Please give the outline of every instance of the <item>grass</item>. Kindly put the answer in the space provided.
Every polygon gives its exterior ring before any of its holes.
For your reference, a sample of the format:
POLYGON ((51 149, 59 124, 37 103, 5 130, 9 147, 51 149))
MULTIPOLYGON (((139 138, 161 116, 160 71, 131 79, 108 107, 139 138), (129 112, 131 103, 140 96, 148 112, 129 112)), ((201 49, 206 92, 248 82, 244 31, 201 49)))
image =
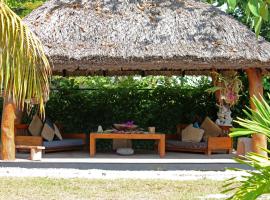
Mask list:
POLYGON ((17 200, 23 199, 32 200, 67 200, 100 199, 115 199, 119 200, 136 199, 146 199, 144 200, 159 199, 166 200, 177 199, 186 200, 199 199, 210 194, 218 194, 222 189, 223 182, 219 181, 204 180, 190 181, 178 181, 156 180, 137 180, 125 179, 113 180, 79 179, 64 179, 42 178, 0 178, 0 199, 17 200))

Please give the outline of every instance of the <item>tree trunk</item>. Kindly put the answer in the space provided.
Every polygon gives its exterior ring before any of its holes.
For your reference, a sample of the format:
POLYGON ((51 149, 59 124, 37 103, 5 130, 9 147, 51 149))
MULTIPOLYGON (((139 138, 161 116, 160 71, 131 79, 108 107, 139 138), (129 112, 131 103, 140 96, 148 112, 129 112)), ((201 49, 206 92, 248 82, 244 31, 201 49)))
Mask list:
POLYGON ((9 98, 5 97, 4 100, 2 116, 1 132, 2 150, 2 159, 5 160, 15 160, 15 148, 14 131, 15 111, 15 106, 13 103, 11 98, 9 98))
MULTIPOLYGON (((260 99, 263 94, 262 74, 260 69, 250 68, 251 69, 247 69, 246 72, 248 76, 249 84, 249 92, 250 98, 254 96, 255 96, 260 99)), ((264 156, 267 156, 267 152, 264 151, 259 148, 263 147, 261 148, 267 148, 267 138, 265 135, 261 134, 254 133, 252 136, 252 148, 253 152, 260 154, 264 156)), ((250 99, 251 107, 254 111, 256 109, 254 104, 253 104, 250 99)))

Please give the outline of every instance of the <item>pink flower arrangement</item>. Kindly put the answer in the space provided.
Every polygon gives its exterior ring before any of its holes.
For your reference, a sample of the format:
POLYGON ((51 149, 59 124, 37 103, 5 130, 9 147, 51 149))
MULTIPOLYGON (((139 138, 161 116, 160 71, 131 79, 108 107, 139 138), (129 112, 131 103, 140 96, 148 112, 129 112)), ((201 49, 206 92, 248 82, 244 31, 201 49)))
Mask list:
POLYGON ((225 102, 230 105, 234 105, 238 100, 239 96, 238 98, 238 94, 237 94, 231 90, 227 90, 225 96, 225 102))
POLYGON ((128 121, 124 123, 124 125, 129 126, 133 126, 134 125, 134 121, 128 121))

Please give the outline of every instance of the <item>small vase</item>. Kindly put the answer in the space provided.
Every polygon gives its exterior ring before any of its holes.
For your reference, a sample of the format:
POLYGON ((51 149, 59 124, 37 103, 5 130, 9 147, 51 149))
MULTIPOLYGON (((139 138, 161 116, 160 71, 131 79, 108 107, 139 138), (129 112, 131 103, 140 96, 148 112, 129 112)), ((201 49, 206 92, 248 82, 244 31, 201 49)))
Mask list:
POLYGON ((103 129, 101 125, 99 125, 98 128, 97 132, 100 133, 104 132, 103 131, 103 129))

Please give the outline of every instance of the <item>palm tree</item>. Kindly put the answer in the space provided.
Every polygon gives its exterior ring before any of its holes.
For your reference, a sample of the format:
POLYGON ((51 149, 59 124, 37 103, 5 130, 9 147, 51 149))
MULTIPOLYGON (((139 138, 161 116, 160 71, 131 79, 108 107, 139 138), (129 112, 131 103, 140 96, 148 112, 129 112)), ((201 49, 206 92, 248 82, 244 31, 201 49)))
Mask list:
MULTIPOLYGON (((250 152, 246 157, 245 155, 246 160, 237 159, 238 162, 248 165, 256 171, 244 171, 250 175, 244 176, 241 181, 239 181, 232 179, 227 180, 225 187, 228 188, 223 192, 230 192, 235 191, 230 199, 235 200, 240 200, 245 199, 254 200, 261 196, 265 194, 270 194, 270 162, 267 157, 261 155, 256 153, 250 152)), ((230 135, 231 137, 252 135, 254 132, 259 133, 264 135, 270 139, 270 106, 264 98, 260 96, 260 99, 253 97, 252 102, 256 109, 247 108, 244 112, 247 118, 238 118, 234 121, 241 127, 237 128, 234 128, 230 135)), ((268 153, 270 153, 270 151, 266 149, 261 149, 268 153)), ((241 169, 233 169, 239 171, 241 169)), ((268 95, 269 99, 270 97, 269 93, 268 95)))
POLYGON ((0 85, 2 93, 4 99, 1 128, 2 150, 2 159, 7 160, 11 160, 15 159, 14 128, 14 121, 16 116, 15 111, 18 109, 23 110, 25 106, 29 106, 33 98, 39 104, 40 112, 44 114, 44 105, 49 96, 49 78, 51 71, 49 62, 45 55, 41 42, 37 38, 14 12, 5 4, 4 0, 0 0, 0 85))

